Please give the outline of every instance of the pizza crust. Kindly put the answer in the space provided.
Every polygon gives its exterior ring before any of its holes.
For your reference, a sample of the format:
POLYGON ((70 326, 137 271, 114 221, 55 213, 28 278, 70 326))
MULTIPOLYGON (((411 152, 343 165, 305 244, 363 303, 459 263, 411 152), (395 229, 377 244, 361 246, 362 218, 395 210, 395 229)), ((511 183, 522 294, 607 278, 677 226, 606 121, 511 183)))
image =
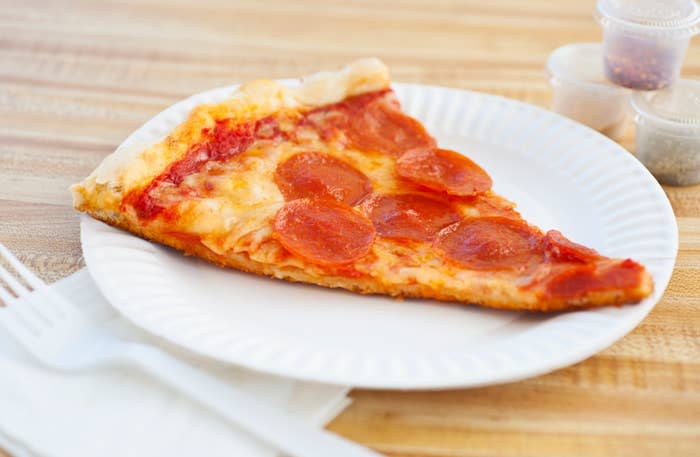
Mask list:
POLYGON ((640 285, 636 289, 601 291, 593 291, 577 298, 540 298, 537 294, 519 289, 509 282, 495 281, 478 286, 474 283, 462 285, 458 282, 384 281, 369 275, 351 278, 342 276, 316 274, 315 268, 309 268, 261 262, 251 259, 247 252, 229 252, 225 254, 216 253, 201 243, 191 243, 163 233, 152 226, 143 227, 130 221, 121 214, 110 214, 96 209, 88 212, 94 217, 118 228, 126 230, 147 240, 154 241, 179 250, 190 256, 197 256, 223 268, 233 268, 245 272, 295 282, 311 284, 329 288, 339 288, 362 294, 376 294, 387 295, 399 298, 419 298, 466 304, 471 304, 500 309, 518 311, 550 312, 564 310, 593 308, 603 305, 620 305, 641 300, 650 294, 653 289, 653 281, 648 272, 644 272, 640 285))
POLYGON ((82 182, 70 187, 73 197, 73 205, 76 209, 89 212, 89 208, 96 208, 117 210, 123 196, 133 189, 146 184, 163 172, 168 165, 184 156, 190 144, 195 143, 201 138, 201 129, 214 126, 216 120, 229 118, 238 121, 261 118, 283 110, 302 110, 338 102, 350 96, 379 90, 390 87, 389 69, 377 58, 359 59, 335 72, 321 72, 301 79, 298 87, 288 87, 271 80, 258 80, 243 84, 224 102, 214 105, 201 105, 194 108, 186 121, 180 125, 168 136, 159 143, 152 145, 137 142, 124 145, 105 158, 95 170, 82 182))

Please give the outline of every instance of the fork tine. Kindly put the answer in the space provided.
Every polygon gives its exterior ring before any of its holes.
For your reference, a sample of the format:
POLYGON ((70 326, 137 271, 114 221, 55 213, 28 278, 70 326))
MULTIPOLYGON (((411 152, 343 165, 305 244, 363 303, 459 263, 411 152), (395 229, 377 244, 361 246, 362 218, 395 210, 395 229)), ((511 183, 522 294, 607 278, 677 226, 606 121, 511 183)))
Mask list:
MULTIPOLYGON (((49 308, 59 317, 64 317, 71 311, 76 311, 75 306, 53 290, 15 257, 1 242, 0 245, 0 257, 4 257, 23 279, 30 284, 36 293, 44 296, 50 299, 52 306, 43 306, 44 304, 38 303, 35 296, 29 295, 27 300, 38 313, 50 320, 50 318, 43 313, 42 308, 49 308)), ((22 287, 25 292, 26 288, 22 287)), ((18 295, 21 293, 17 291, 18 295)))
MULTIPOLYGON (((26 313, 31 313, 40 320, 43 325, 52 325, 53 316, 47 314, 47 308, 52 308, 52 306, 43 306, 36 302, 35 298, 31 292, 27 288, 20 284, 14 276, 2 266, 0 266, 0 276, 10 287, 18 297, 17 303, 12 306, 22 308, 20 312, 26 316, 26 313)), ((4 301, 8 301, 5 297, 4 301)))
POLYGON ((19 275, 23 278, 35 289, 39 288, 45 283, 25 266, 0 242, 0 256, 4 257, 13 268, 17 271, 19 275))
POLYGON ((48 299, 51 306, 48 306, 61 318, 71 315, 79 314, 81 312, 75 304, 65 298, 62 294, 57 292, 50 285, 43 284, 39 288, 35 289, 36 293, 29 298, 35 303, 38 303, 38 306, 42 306, 46 305, 38 301, 38 298, 42 296, 48 299))
POLYGON ((0 287, 0 298, 4 303, 5 307, 9 306, 10 302, 11 302, 17 299, 9 293, 10 292, 3 287, 0 287))
POLYGON ((0 266, 0 276, 10 288, 14 291, 17 296, 22 296, 30 291, 16 279, 14 275, 10 274, 4 267, 0 266))
POLYGON ((5 303, 5 306, 1 309, 7 318, 2 320, 6 323, 9 319, 16 322, 18 321, 31 332, 36 335, 40 334, 41 330, 47 327, 46 319, 37 316, 35 311, 31 310, 29 306, 25 306, 27 301, 23 298, 16 298, 10 295, 7 291, 0 288, 2 291, 0 295, 5 303))

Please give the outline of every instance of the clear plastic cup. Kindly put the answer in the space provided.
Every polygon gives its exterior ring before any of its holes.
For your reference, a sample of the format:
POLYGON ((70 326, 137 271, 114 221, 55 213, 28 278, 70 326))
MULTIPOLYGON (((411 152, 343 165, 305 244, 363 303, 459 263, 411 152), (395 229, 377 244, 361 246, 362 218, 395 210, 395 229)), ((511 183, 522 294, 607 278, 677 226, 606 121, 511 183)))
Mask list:
POLYGON ((621 137, 627 124, 629 102, 631 91, 610 83, 604 75, 602 59, 602 46, 598 43, 576 43, 557 48, 548 58, 547 69, 553 92, 553 110, 592 128, 616 140, 621 137))
POLYGON ((681 79, 672 87, 656 92, 638 92, 633 96, 631 104, 636 113, 635 117, 636 131, 636 156, 662 184, 677 185, 690 185, 700 183, 700 81, 681 79))
POLYGON ((698 33, 700 20, 700 9, 694 0, 598 0, 595 16, 604 29, 604 67, 607 78, 618 85, 638 90, 658 90, 668 86, 678 79, 682 65, 691 37, 698 33))

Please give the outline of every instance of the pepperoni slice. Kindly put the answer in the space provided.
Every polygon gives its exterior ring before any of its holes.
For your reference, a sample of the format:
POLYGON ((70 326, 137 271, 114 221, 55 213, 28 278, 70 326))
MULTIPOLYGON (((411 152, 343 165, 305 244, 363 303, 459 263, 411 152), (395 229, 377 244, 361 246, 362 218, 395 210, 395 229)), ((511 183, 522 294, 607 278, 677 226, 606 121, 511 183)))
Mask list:
POLYGON ((436 191, 443 191, 451 195, 462 196, 473 196, 484 192, 490 189, 492 185, 492 181, 489 175, 475 163, 466 157, 456 152, 443 149, 416 149, 401 156, 396 163, 396 170, 399 176, 436 191))
POLYGON ((622 261, 608 266, 598 267, 594 263, 572 266, 553 276, 547 281, 545 289, 545 296, 553 298, 572 298, 584 296, 590 292, 606 290, 614 290, 634 288, 640 285, 644 267, 630 259, 622 261))
POLYGON ((516 220, 502 217, 489 217, 485 218, 468 218, 442 229, 433 245, 443 253, 445 257, 465 267, 480 270, 516 270, 524 268, 541 261, 543 257, 543 253, 541 245, 541 235, 525 224, 516 220))
POLYGON ((435 147, 435 141, 418 121, 385 104, 374 103, 366 110, 351 118, 345 128, 346 134, 354 147, 364 151, 376 151, 394 157, 399 157, 405 152, 417 149, 431 149, 435 147))
POLYGON ((364 174, 345 162, 332 156, 313 152, 306 152, 294 155, 279 165, 276 170, 274 179, 278 187, 287 201, 302 198, 325 198, 337 200, 352 206, 356 204, 372 191, 371 182, 364 174))
POLYGON ((329 266, 343 265, 354 261, 368 253, 375 237, 375 230, 370 220, 346 205, 332 200, 321 200, 299 199, 288 202, 277 213, 273 223, 273 236, 289 251, 312 263, 329 266))
POLYGON ((551 230, 546 233, 544 242, 545 250, 545 257, 548 262, 566 262, 583 263, 598 260, 603 258, 597 251, 573 242, 569 240, 556 230, 551 230))
POLYGON ((314 110, 307 114, 306 119, 315 126, 325 140, 331 137, 333 132, 337 130, 344 132, 351 145, 359 150, 377 152, 395 157, 398 157, 407 151, 418 148, 435 148, 436 142, 427 132, 420 122, 402 113, 399 104, 391 90, 382 90, 351 97, 341 102, 314 110))
POLYGON ((406 239, 418 241, 432 241, 441 229, 460 220, 460 215, 452 205, 435 199, 416 194, 401 194, 397 195, 380 195, 374 196, 363 203, 363 208, 377 230, 377 234, 383 237, 397 239, 406 239))

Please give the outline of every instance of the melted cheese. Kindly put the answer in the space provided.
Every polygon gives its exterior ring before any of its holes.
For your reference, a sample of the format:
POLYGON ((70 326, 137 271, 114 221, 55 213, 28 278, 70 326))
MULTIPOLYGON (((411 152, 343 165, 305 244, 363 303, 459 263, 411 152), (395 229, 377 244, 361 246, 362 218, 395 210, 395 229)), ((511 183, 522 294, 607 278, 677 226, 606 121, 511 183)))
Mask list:
MULTIPOLYGON (((177 231, 199 237, 201 243, 217 254, 244 253, 253 261, 302 268, 313 276, 325 276, 329 271, 289 254, 272 236, 271 223, 276 213, 284 204, 284 199, 273 179, 277 165, 297 153, 312 151, 334 156, 348 163, 366 175, 371 181, 374 193, 385 194, 421 191, 416 186, 398 178, 395 169, 395 159, 382 154, 366 153, 349 148, 342 136, 329 141, 322 141, 314 129, 300 127, 295 132, 295 142, 266 140, 258 141, 243 153, 225 162, 210 162, 200 171, 187 176, 180 186, 163 186, 154 194, 158 201, 177 204, 179 217, 167 223, 177 231), (187 191, 194 194, 182 200, 187 191)), ((353 264, 354 270, 387 284, 422 284, 434 288, 446 286, 455 287, 466 283, 485 291, 495 287, 494 276, 458 268, 441 259, 429 243, 403 243, 377 238, 369 254, 353 264)), ((484 209, 463 203, 457 206, 462 215, 476 216, 484 213, 484 209)), ((511 204, 494 196, 488 202, 510 212, 511 204)), ((291 129, 293 125, 282 122, 283 129, 291 129)))

